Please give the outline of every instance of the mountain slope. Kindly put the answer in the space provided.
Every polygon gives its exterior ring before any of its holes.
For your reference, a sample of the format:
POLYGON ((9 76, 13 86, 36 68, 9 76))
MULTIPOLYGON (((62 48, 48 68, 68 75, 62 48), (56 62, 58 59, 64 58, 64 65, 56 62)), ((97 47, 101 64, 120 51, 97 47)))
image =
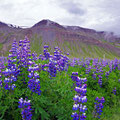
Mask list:
POLYGON ((120 46, 119 48, 120 42, 120 38, 116 37, 113 33, 110 33, 102 31, 98 32, 94 30, 80 27, 78 26, 64 26, 52 21, 48 20, 42 20, 34 25, 30 28, 22 28, 11 25, 8 25, 4 23, 0 22, 0 55, 6 55, 9 53, 5 52, 9 50, 10 48, 14 38, 16 38, 17 41, 21 39, 24 39, 24 36, 27 35, 31 41, 31 47, 32 51, 36 51, 39 55, 43 50, 43 45, 46 44, 47 44, 51 47, 50 52, 53 52, 56 45, 60 47, 63 52, 68 52, 70 53, 70 57, 98 57, 103 58, 103 56, 104 56, 111 59, 115 57, 116 57, 120 58, 120 46))

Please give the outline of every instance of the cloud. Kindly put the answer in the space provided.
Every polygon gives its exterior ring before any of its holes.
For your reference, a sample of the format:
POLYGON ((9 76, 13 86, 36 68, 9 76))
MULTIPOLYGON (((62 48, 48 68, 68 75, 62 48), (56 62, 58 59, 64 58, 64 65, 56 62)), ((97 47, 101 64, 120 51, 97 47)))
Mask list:
POLYGON ((11 4, 6 3, 1 5, 0 4, 0 9, 3 10, 7 11, 9 8, 9 10, 13 9, 14 5, 10 3, 11 4))
POLYGON ((120 34, 119 22, 120 20, 120 9, 119 4, 120 6, 120 0, 98 0, 100 1, 94 0, 46 0, 0 0, 0 21, 1 21, 15 25, 24 26, 28 26, 30 27, 36 23, 43 19, 49 19, 53 21, 55 21, 61 24, 66 25, 80 26, 83 27, 88 28, 105 31, 112 31, 116 33, 114 34, 120 34))
POLYGON ((87 12, 81 7, 83 6, 79 4, 74 2, 74 0, 73 1, 69 1, 65 2, 67 1, 62 1, 60 4, 61 8, 65 8, 63 9, 67 10, 67 12, 71 13, 69 14, 79 15, 83 15, 87 12))
POLYGON ((97 1, 93 3, 95 4, 91 5, 90 3, 88 3, 87 8, 89 9, 86 19, 86 23, 84 24, 85 26, 101 31, 99 30, 106 31, 112 31, 116 33, 114 34, 120 35, 120 30, 119 26, 120 22, 119 23, 120 19, 120 9, 119 4, 120 6, 120 1, 118 0, 100 0, 98 3, 97 1))
POLYGON ((62 18, 56 18, 55 21, 57 21, 59 24, 64 25, 76 26, 80 26, 81 23, 81 25, 84 24, 85 21, 84 18, 85 17, 77 16, 77 19, 76 16, 72 16, 68 15, 69 16, 65 16, 62 18))

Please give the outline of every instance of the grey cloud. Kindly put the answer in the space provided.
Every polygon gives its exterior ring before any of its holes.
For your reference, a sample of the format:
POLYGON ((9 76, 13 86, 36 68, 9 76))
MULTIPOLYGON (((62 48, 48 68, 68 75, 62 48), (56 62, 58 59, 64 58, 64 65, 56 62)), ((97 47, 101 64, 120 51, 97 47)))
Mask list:
POLYGON ((70 13, 70 14, 79 15, 84 15, 86 12, 86 10, 82 8, 82 6, 78 4, 80 3, 75 3, 74 1, 70 1, 64 2, 66 1, 61 1, 60 6, 60 7, 66 9, 64 10, 68 10, 66 11, 70 13))
POLYGON ((100 2, 102 3, 97 4, 97 5, 100 10, 105 12, 106 13, 114 15, 112 16, 119 15, 120 15, 120 11, 119 13, 120 9, 120 0, 108 0, 104 1, 100 2))
POLYGON ((120 22, 120 0, 101 0, 103 1, 97 4, 98 8, 98 11, 102 12, 100 13, 104 13, 107 15, 105 16, 110 16, 108 21, 107 21, 102 24, 95 26, 95 28, 102 29, 108 31, 113 31, 116 35, 120 35, 120 26, 119 28, 120 22), (111 20, 112 19, 114 20, 111 20))
POLYGON ((117 18, 113 20, 115 21, 107 21, 101 24, 93 25, 92 27, 97 30, 104 31, 114 32, 114 34, 120 36, 120 27, 119 26, 120 22, 118 21, 120 21, 120 17, 117 18))
POLYGON ((0 0, 0 20, 2 20, 4 22, 10 23, 22 26, 22 25, 27 26, 31 26, 31 25, 36 23, 36 21, 40 21, 42 19, 47 16, 49 18, 47 19, 52 19, 57 22, 64 25, 74 25, 83 27, 90 28, 98 30, 112 31, 116 33, 116 34, 120 34, 119 22, 120 20, 120 9, 119 4, 120 6, 120 0, 101 0, 97 1, 93 0, 19 0, 21 1, 15 0, 0 0), (59 13, 61 14, 57 14, 57 12, 59 13))
POLYGON ((82 25, 85 21, 84 22, 84 18, 78 17, 76 19, 76 16, 72 16, 68 17, 65 17, 57 19, 55 19, 55 21, 62 25, 75 26, 80 26, 81 23, 82 25))

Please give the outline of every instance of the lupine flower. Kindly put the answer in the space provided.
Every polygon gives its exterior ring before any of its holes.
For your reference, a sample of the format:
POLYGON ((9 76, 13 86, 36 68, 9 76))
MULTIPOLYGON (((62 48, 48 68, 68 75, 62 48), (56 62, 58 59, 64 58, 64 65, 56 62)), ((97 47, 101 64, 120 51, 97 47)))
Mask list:
POLYGON ((44 60, 44 58, 45 60, 44 55, 40 54, 39 57, 39 59, 44 60))
POLYGON ((28 88, 33 92, 38 94, 39 96, 41 93, 40 87, 39 74, 37 72, 39 69, 38 64, 37 66, 34 62, 30 61, 28 62, 30 66, 29 67, 28 69, 29 73, 28 77, 30 78, 28 82, 28 88), (32 66, 33 66, 33 67, 32 68, 32 66))
POLYGON ((18 51, 18 46, 16 40, 14 39, 12 46, 12 47, 9 51, 10 53, 8 57, 9 58, 8 61, 8 66, 7 64, 8 69, 12 70, 12 74, 13 73, 16 78, 19 73, 20 72, 18 68, 17 70, 17 64, 16 63, 17 59, 16 59, 18 51))
MULTIPOLYGON (((54 55, 52 59, 52 60, 56 61, 57 64, 56 65, 57 70, 59 71, 63 71, 63 70, 67 71, 69 63, 68 62, 69 58, 66 56, 62 54, 61 53, 60 48, 56 47, 55 48, 54 55)), ((50 59, 49 58, 49 60, 50 60, 50 59)))
POLYGON ((116 95, 116 86, 113 90, 114 95, 116 95))
POLYGON ((0 63, 0 87, 2 87, 2 67, 0 63))
POLYGON ((1 65, 4 66, 4 63, 7 63, 7 57, 2 57, 4 56, 0 57, 0 67, 1 65))
POLYGON ((17 54, 18 46, 16 40, 15 38, 12 45, 12 48, 8 51, 12 53, 8 55, 10 56, 7 57, 12 57, 13 58, 17 56, 17 54))
POLYGON ((109 70, 108 72, 105 73, 107 74, 105 74, 108 79, 109 74, 109 70))
POLYGON ((55 61, 51 60, 49 63, 49 65, 48 72, 49 72, 51 77, 56 77, 57 71, 56 63, 57 64, 55 61))
POLYGON ((75 113, 72 113, 71 118, 72 116, 73 120, 79 120, 79 116, 77 112, 73 112, 75 113))
POLYGON ((44 45, 44 52, 43 50, 44 54, 44 58, 47 60, 48 58, 49 60, 50 54, 47 49, 48 48, 50 47, 48 45, 44 45))
POLYGON ((77 120, 82 119, 80 120, 85 120, 86 117, 84 113, 85 113, 86 109, 87 111, 86 105, 82 105, 86 102, 87 102, 87 97, 85 95, 87 91, 87 89, 86 91, 87 85, 83 83, 87 81, 87 79, 85 78, 80 78, 77 76, 75 75, 78 75, 78 72, 72 72, 72 77, 71 75, 72 80, 76 82, 77 87, 75 87, 75 91, 78 93, 73 97, 73 99, 75 102, 72 109, 77 112, 74 113, 72 113, 71 118, 72 116, 73 120, 77 120), (82 116, 81 113, 81 112, 83 112, 82 116), (80 113, 76 113, 78 112, 79 112, 80 113))
POLYGON ((89 74, 91 71, 92 67, 90 66, 86 68, 86 74, 89 74))
POLYGON ((16 51, 15 53, 14 48, 12 52, 13 56, 10 56, 8 60, 7 70, 6 68, 6 70, 2 72, 5 76, 4 83, 4 89, 7 90, 14 90, 15 86, 16 88, 15 84, 12 84, 18 79, 16 78, 19 73, 19 69, 16 68, 16 64, 13 62, 16 62, 16 59, 14 58, 16 55, 16 51))
POLYGON ((118 68, 118 60, 115 58, 113 62, 113 69, 116 70, 114 69, 118 68))
POLYGON ((98 75, 99 78, 98 83, 100 86, 101 88, 102 84, 102 76, 100 75, 98 75))
POLYGON ((18 65, 19 68, 24 67, 28 67, 28 64, 29 58, 31 55, 30 51, 31 53, 30 48, 30 41, 27 37, 27 35, 24 40, 21 40, 19 41, 19 45, 17 55, 18 62, 19 66, 18 65))
POLYGON ((19 102, 19 106, 18 107, 22 109, 21 115, 22 113, 22 119, 25 120, 32 120, 32 116, 31 111, 32 110, 30 104, 30 100, 27 101, 25 97, 25 100, 22 99, 24 98, 20 98, 18 104, 19 102))
POLYGON ((33 60, 35 61, 39 58, 37 58, 37 54, 34 50, 34 53, 32 53, 33 60))
POLYGON ((85 64, 89 66, 90 64, 90 63, 89 59, 86 59, 85 62, 85 64))
POLYGON ((104 97, 101 98, 103 99, 99 99, 97 96, 95 100, 98 101, 94 103, 95 105, 94 117, 100 118, 101 112, 102 112, 103 104, 105 101, 104 97))
POLYGON ((92 75, 92 76, 95 81, 96 79, 96 75, 94 71, 92 75))
POLYGON ((113 61, 110 61, 109 68, 110 68, 109 72, 111 73, 113 68, 112 67, 113 61))
POLYGON ((16 88, 15 84, 12 83, 15 82, 17 80, 15 76, 14 77, 14 72, 12 70, 8 69, 5 70, 7 71, 3 71, 3 74, 6 76, 4 80, 4 85, 5 83, 4 89, 7 90, 14 90, 15 86, 16 88))

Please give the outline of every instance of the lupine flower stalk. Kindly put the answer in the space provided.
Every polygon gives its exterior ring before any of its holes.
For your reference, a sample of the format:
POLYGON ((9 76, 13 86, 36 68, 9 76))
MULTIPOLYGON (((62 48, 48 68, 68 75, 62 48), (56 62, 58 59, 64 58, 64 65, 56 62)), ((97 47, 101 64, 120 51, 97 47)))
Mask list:
POLYGON ((30 41, 27 37, 27 35, 24 40, 21 40, 19 41, 19 45, 17 55, 18 62, 19 66, 18 65, 19 68, 24 67, 28 67, 28 64, 29 58, 31 55, 30 51, 31 53, 30 48, 30 41))
POLYGON ((118 60, 115 58, 113 62, 113 69, 116 70, 114 69, 118 68, 118 60))
POLYGON ((92 76, 95 81, 96 79, 96 75, 94 71, 92 75, 92 76))
POLYGON ((51 59, 53 58, 49 59, 49 66, 48 71, 51 77, 56 77, 57 71, 57 62, 53 59, 51 59))
MULTIPOLYGON (((61 48, 55 47, 54 55, 54 59, 57 63, 57 70, 59 71, 63 71, 63 70, 67 71, 69 65, 68 62, 69 58, 65 55, 61 54, 62 53, 60 49, 61 48)), ((68 52, 67 55, 69 55, 68 52)))
POLYGON ((16 88, 15 84, 12 83, 15 81, 16 81, 16 79, 14 75, 12 77, 12 72, 15 72, 13 70, 7 69, 6 70, 2 72, 5 76, 4 83, 5 84, 4 87, 5 90, 14 90, 15 86, 16 88))
POLYGON ((102 76, 100 75, 98 75, 99 80, 98 81, 99 86, 100 85, 101 88, 102 84, 102 76))
POLYGON ((73 119, 74 120, 80 120, 78 119, 83 120, 85 120, 86 116, 85 115, 85 111, 87 110, 86 105, 83 104, 88 101, 87 100, 87 99, 85 95, 86 95, 87 89, 86 91, 87 86, 88 85, 84 84, 87 80, 86 78, 80 78, 77 76, 75 75, 78 75, 78 72, 73 72, 71 77, 73 81, 77 81, 76 82, 77 87, 75 87, 75 91, 78 93, 74 96, 73 100, 74 100, 73 110, 77 112, 73 112, 71 116, 73 119))
POLYGON ((107 78, 108 80, 109 72, 109 71, 105 73, 105 75, 107 78))
POLYGON ((39 57, 39 59, 44 60, 44 55, 40 54, 39 57))
POLYGON ((18 104, 19 102, 19 106, 17 107, 21 108, 22 112, 21 111, 22 119, 23 120, 32 120, 32 116, 31 109, 32 111, 30 104, 30 100, 27 100, 26 97, 24 101, 23 98, 20 98, 18 104))
POLYGON ((8 57, 13 58, 17 57, 18 47, 16 40, 15 38, 12 44, 12 47, 9 51, 11 54, 10 53, 8 57))
POLYGON ((44 45, 44 49, 43 53, 44 51, 44 56, 46 60, 48 60, 50 56, 50 54, 47 49, 50 47, 48 45, 44 45))
POLYGON ((39 74, 36 72, 40 69, 39 68, 37 64, 34 63, 36 62, 30 61, 28 62, 29 66, 28 70, 29 72, 29 76, 28 74, 29 79, 28 84, 28 88, 33 92, 38 94, 39 96, 41 93, 40 87, 39 74))
POLYGON ((2 64, 0 62, 0 87, 2 87, 2 64))
POLYGON ((34 50, 34 53, 32 53, 33 60, 36 61, 38 60, 37 55, 37 54, 34 50))
POLYGON ((86 74, 89 74, 91 71, 92 67, 90 66, 89 65, 86 69, 86 74))
POLYGON ((7 69, 6 70, 2 72, 5 76, 4 83, 4 89, 6 90, 10 90, 10 91, 14 90, 15 86, 16 87, 14 83, 17 79, 17 76, 19 73, 20 72, 19 69, 18 70, 15 62, 16 62, 17 50, 17 44, 15 39, 14 42, 13 42, 11 50, 10 49, 11 54, 9 54, 8 59, 7 69))
POLYGON ((116 86, 113 90, 114 95, 116 95, 116 86))
POLYGON ((7 63, 7 57, 2 57, 4 56, 0 57, 0 63, 4 63, 2 64, 7 63))
POLYGON ((101 112, 102 112, 103 104, 105 101, 104 97, 103 96, 100 100, 97 96, 95 100, 97 102, 93 103, 95 104, 95 110, 93 112, 93 117, 95 118, 97 118, 95 117, 100 118, 101 112))

